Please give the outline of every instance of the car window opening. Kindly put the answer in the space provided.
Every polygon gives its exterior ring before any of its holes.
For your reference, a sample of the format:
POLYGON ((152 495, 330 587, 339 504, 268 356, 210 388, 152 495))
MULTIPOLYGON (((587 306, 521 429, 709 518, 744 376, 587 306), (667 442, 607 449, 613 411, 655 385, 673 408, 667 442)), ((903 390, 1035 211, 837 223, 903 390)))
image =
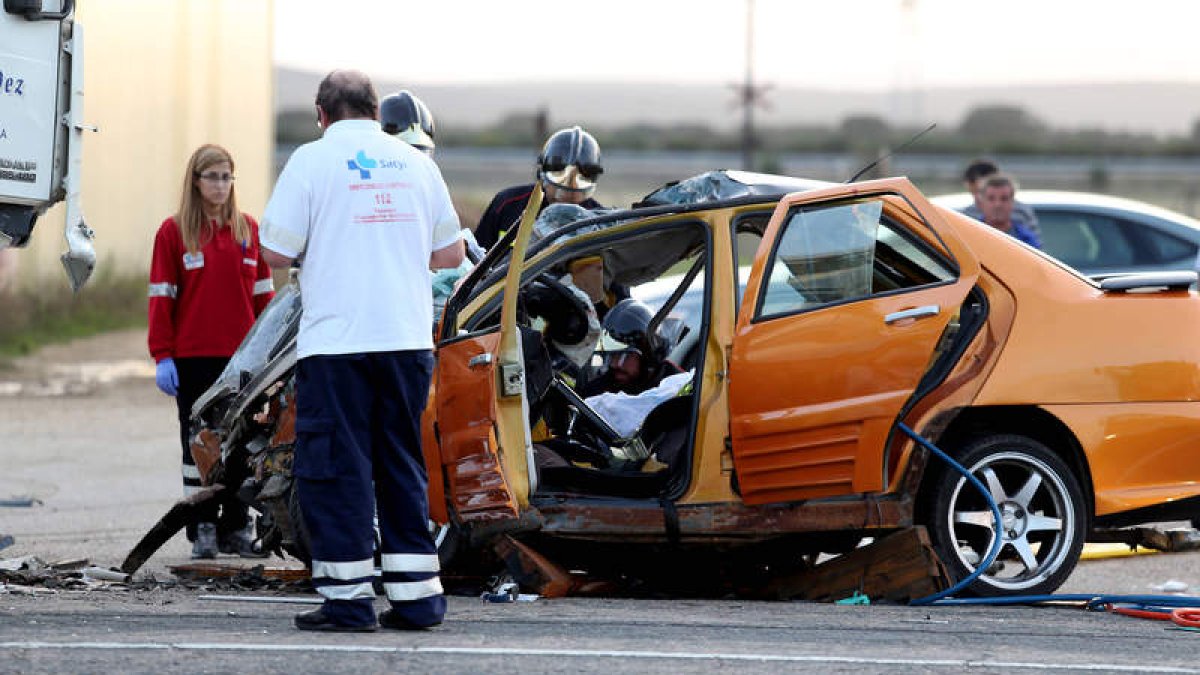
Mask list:
POLYGON ((709 258, 706 229, 692 222, 665 227, 638 236, 563 248, 549 257, 522 286, 518 315, 522 332, 531 433, 541 492, 568 492, 628 497, 657 497, 686 479, 690 465, 690 452, 702 339, 706 324, 706 287, 709 258))

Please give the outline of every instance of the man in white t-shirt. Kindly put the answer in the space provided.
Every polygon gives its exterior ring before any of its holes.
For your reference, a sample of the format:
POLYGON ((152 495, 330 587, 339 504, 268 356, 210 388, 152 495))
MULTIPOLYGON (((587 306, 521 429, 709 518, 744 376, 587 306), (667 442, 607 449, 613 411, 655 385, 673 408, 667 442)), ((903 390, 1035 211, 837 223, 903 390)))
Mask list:
POLYGON ((298 337, 296 445, 293 470, 302 514, 310 536, 313 584, 325 600, 320 609, 295 616, 296 627, 304 630, 371 631, 377 627, 373 607, 374 543, 373 517, 378 512, 383 586, 392 608, 379 614, 378 623, 393 629, 422 629, 441 623, 445 611, 436 548, 427 528, 427 476, 420 443, 420 421, 432 375, 432 296, 429 270, 457 266, 464 256, 459 223, 440 172, 428 156, 380 130, 377 96, 367 76, 357 71, 333 71, 321 82, 316 99, 318 122, 325 130, 322 138, 296 149, 281 174, 264 214, 260 234, 266 260, 274 267, 285 267, 302 257, 299 279, 303 310, 298 337))

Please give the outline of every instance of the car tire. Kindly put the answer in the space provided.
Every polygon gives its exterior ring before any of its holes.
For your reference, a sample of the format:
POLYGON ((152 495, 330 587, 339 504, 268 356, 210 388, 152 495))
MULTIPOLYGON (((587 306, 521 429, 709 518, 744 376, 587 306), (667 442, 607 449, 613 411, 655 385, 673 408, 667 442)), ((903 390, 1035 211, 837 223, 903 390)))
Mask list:
MULTIPOLYGON (((966 589, 971 593, 983 596, 1050 594, 1064 582, 1079 560, 1087 528, 1086 502, 1079 481, 1064 461, 1044 445, 1028 437, 1016 435, 992 435, 971 441, 955 458, 988 488, 1001 512, 1004 524, 1003 544, 995 563, 966 589)), ((926 492, 924 518, 932 544, 954 581, 967 577, 989 552, 995 527, 994 519, 982 494, 959 473, 949 466, 939 467, 926 492)))

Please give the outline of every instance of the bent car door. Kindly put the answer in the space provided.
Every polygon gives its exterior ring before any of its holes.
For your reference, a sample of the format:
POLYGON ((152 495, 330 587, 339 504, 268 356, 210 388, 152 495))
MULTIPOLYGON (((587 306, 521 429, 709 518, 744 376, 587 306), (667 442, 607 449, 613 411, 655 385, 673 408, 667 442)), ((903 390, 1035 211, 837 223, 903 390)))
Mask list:
POLYGON ((534 477, 528 469, 532 465, 524 387, 524 367, 520 351, 520 335, 516 323, 517 291, 533 221, 541 201, 541 189, 535 189, 521 221, 503 291, 498 325, 489 321, 484 328, 442 341, 438 348, 437 383, 437 419, 441 454, 449 496, 461 522, 505 520, 519 517, 521 508, 527 505, 534 477))
POLYGON ((887 179, 791 195, 780 202, 758 250, 733 338, 729 378, 732 450, 739 489, 747 505, 884 490, 884 450, 895 421, 928 369, 942 335, 980 274, 974 254, 941 224, 934 208, 907 179, 887 179))

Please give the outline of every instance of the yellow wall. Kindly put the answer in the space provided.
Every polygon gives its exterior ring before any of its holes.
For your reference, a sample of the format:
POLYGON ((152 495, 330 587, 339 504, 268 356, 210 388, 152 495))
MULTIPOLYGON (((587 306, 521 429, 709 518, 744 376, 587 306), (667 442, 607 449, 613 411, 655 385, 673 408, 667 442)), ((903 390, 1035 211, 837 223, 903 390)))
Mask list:
MULTIPOLYGON (((78 0, 75 20, 85 29, 85 58, 84 119, 100 130, 84 136, 82 203, 85 220, 96 231, 97 275, 112 272, 147 274, 154 231, 177 206, 186 160, 197 146, 210 141, 227 147, 236 162, 236 192, 240 208, 258 218, 273 186, 273 0, 78 0)), ((40 218, 28 249, 18 250, 20 283, 56 283, 69 287, 57 257, 66 249, 63 237, 63 208, 60 203, 40 218)))

